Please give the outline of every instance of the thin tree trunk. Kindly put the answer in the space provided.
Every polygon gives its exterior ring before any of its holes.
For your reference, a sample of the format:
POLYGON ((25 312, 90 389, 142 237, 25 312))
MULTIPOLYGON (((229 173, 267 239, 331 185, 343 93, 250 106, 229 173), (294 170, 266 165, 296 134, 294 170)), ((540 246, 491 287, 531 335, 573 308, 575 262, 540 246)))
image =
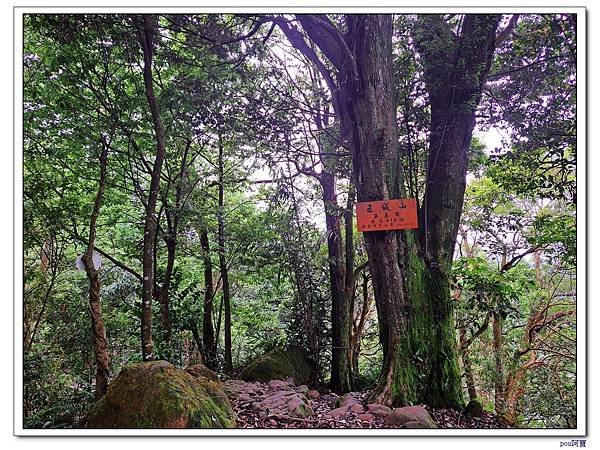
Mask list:
POLYGON ((350 316, 348 298, 345 288, 345 269, 341 238, 341 229, 340 218, 337 212, 337 198, 334 175, 324 170, 318 177, 323 190, 323 199, 325 211, 331 294, 332 351, 330 387, 336 393, 345 393, 351 391, 351 359, 349 354, 350 342, 350 316))
POLYGON ((363 273, 363 280, 361 285, 362 297, 362 309, 357 323, 353 326, 352 343, 352 367, 354 378, 358 377, 359 373, 358 366, 361 347, 361 340, 364 330, 366 322, 371 312, 371 299, 368 288, 368 282, 369 278, 363 273))
POLYGON ((163 204, 167 221, 167 233, 164 239, 167 247, 167 263, 165 271, 163 284, 158 293, 158 299, 160 307, 162 328, 164 332, 164 338, 167 343, 171 340, 172 328, 169 301, 170 300, 169 293, 174 267, 176 252, 178 227, 181 214, 181 209, 183 184, 185 179, 187 159, 192 140, 188 140, 183 154, 179 171, 175 181, 175 198, 174 211, 170 211, 167 201, 167 197, 165 192, 163 204))
POLYGON ((100 284, 98 272, 94 266, 93 261, 93 256, 96 233, 96 224, 103 198, 106 181, 107 162, 108 154, 108 145, 104 142, 100 160, 100 177, 95 201, 90 219, 88 245, 86 251, 82 256, 82 260, 90 284, 89 291, 89 309, 91 322, 92 336, 92 343, 94 351, 96 366, 95 396, 97 400, 106 393, 108 385, 109 369, 109 359, 105 325, 103 320, 100 296, 100 284))
POLYGON ((205 288, 203 308, 203 325, 202 329, 204 348, 204 357, 206 366, 214 370, 216 367, 216 343, 212 317, 213 311, 213 304, 214 292, 212 264, 210 252, 210 245, 207 228, 203 225, 201 226, 200 241, 202 251, 202 255, 204 266, 204 280, 205 288))
POLYGON ((495 410, 497 415, 501 416, 505 414, 504 393, 504 368, 502 354, 502 320, 500 312, 495 311, 493 315, 493 347, 495 368, 494 381, 495 405, 495 410))
POLYGON ((220 337, 221 328, 223 312, 223 297, 221 297, 221 301, 219 303, 219 308, 217 316, 216 328, 215 337, 216 347, 218 348, 220 337))
POLYGON ((469 400, 474 400, 477 398, 477 394, 472 365, 468 352, 468 351, 463 353, 462 357, 468 394, 469 396, 469 400))
MULTIPOLYGON (((344 301, 348 308, 348 322, 347 326, 348 342, 348 351, 347 356, 350 375, 350 389, 354 384, 354 380, 358 374, 357 369, 355 372, 353 363, 356 350, 353 344, 352 328, 353 318, 353 305, 355 297, 355 291, 356 283, 354 267, 355 257, 353 227, 353 213, 355 194, 354 185, 351 179, 349 186, 346 208, 344 212, 345 238, 345 274, 344 301)), ((360 346, 360 333, 356 345, 360 346)), ((355 368, 358 369, 358 364, 355 368)))
POLYGON ((157 225, 155 214, 162 166, 165 156, 165 130, 162 120, 159 106, 154 91, 152 69, 153 52, 155 29, 153 22, 153 16, 143 15, 135 20, 139 42, 143 52, 144 60, 143 75, 146 95, 151 112, 156 142, 156 153, 152 171, 145 218, 143 248, 143 276, 142 299, 141 336, 142 354, 144 362, 154 358, 154 348, 152 336, 152 301, 154 293, 154 247, 157 225))
POLYGON ((224 162, 222 137, 219 133, 218 175, 218 186, 219 190, 218 195, 218 229, 219 265, 221 274, 224 311, 224 348, 225 370, 226 374, 231 374, 233 370, 232 357, 231 324, 231 307, 230 290, 226 258, 225 241, 224 195, 224 162))
MULTIPOLYGON (((38 328, 42 320, 44 314, 51 294, 55 284, 58 272, 58 268, 57 268, 59 256, 58 255, 58 251, 56 251, 55 258, 49 258, 48 263, 51 267, 51 276, 49 285, 45 292, 44 299, 41 307, 36 319, 35 320, 33 326, 26 328, 24 335, 24 343, 25 353, 29 353, 33 345, 38 328)), ((47 270, 45 269, 42 273, 44 281, 47 281, 47 270)))
POLYGON ((167 251, 167 263, 164 276, 164 281, 158 293, 158 300, 160 307, 161 321, 161 325, 164 332, 164 339, 167 343, 171 340, 172 329, 169 304, 169 293, 174 266, 176 251, 176 241, 171 236, 166 239, 167 251))

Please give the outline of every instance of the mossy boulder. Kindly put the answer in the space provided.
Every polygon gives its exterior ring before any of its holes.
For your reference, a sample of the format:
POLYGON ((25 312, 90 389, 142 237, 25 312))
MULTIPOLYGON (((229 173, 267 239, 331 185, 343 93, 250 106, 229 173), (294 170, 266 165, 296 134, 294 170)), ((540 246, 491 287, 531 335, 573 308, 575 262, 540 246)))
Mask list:
POLYGON ((153 361, 126 366, 110 384, 106 395, 95 404, 88 416, 86 426, 88 428, 235 428, 235 415, 227 398, 221 388, 221 383, 202 377, 197 377, 164 361, 153 361))
POLYGON ((277 348, 270 351, 250 363, 244 368, 240 374, 240 379, 247 381, 252 381, 267 382, 271 380, 292 378, 298 384, 304 383, 309 380, 310 372, 310 367, 308 359, 302 349, 295 347, 291 347, 287 349, 277 348))
POLYGON ((197 378, 204 378, 211 381, 219 382, 220 380, 217 374, 202 364, 196 364, 185 368, 185 371, 197 378))
POLYGON ((482 417, 484 410, 481 400, 477 399, 471 399, 466 406, 464 411, 467 417, 472 418, 477 417, 482 417))

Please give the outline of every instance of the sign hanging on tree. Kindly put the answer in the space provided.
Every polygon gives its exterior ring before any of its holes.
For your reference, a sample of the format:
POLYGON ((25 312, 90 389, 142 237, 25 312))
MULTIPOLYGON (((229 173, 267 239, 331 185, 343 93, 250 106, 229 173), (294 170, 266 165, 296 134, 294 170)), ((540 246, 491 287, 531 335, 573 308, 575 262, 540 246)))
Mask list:
MULTIPOLYGON (((93 252, 92 257, 92 262, 95 269, 95 270, 99 270, 101 266, 101 259, 99 254, 95 252, 93 252)), ((86 270, 82 259, 83 255, 79 255, 76 260, 76 268, 80 271, 86 270)))
POLYGON ((399 199, 365 202, 356 203, 357 221, 358 230, 362 232, 387 230, 408 229, 418 228, 416 199, 413 198, 409 199, 399 199))

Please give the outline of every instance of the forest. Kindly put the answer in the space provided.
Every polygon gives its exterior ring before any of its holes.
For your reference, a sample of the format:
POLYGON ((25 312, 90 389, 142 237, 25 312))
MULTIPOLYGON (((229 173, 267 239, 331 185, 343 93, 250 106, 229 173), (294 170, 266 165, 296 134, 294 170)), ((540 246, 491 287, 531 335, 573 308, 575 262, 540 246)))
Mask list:
POLYGON ((23 14, 23 324, 23 428, 577 428, 576 231, 576 172, 577 14, 37 14, 23 14))

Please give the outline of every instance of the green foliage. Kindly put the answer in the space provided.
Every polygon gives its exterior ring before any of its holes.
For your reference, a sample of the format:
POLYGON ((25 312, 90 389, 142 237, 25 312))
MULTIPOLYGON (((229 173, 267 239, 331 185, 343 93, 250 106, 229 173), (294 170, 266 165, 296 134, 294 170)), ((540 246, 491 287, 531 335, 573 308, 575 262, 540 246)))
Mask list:
MULTIPOLYGON (((166 158, 161 176, 157 214, 156 287, 159 291, 166 279, 168 239, 174 237, 176 244, 174 268, 168 293, 172 331, 169 339, 162 327, 158 302, 153 303, 155 351, 158 357, 181 367, 200 362, 203 344, 201 325, 205 294, 204 263, 199 235, 208 230, 214 279, 213 322, 219 333, 217 370, 223 366, 223 297, 218 268, 217 216, 222 213, 225 225, 225 253, 231 287, 233 359, 236 370, 277 348, 301 348, 276 363, 277 376, 287 376, 291 366, 303 381, 316 366, 318 382, 328 381, 331 352, 331 306, 328 256, 320 185, 311 173, 326 170, 338 178, 339 203, 326 206, 339 215, 353 177, 348 147, 331 103, 331 94, 314 69, 290 49, 281 32, 246 15, 162 15, 154 18, 160 33, 154 43, 155 88, 166 129, 166 158), (224 207, 218 208, 218 153, 223 148, 224 207)), ((88 279, 73 264, 85 248, 99 175, 98 155, 103 146, 109 146, 107 184, 98 220, 96 246, 118 263, 103 255, 100 272, 102 311, 107 331, 111 381, 127 365, 140 362, 141 251, 150 166, 156 143, 143 86, 141 52, 131 16, 94 14, 26 14, 24 21, 23 183, 24 229, 24 418, 26 428, 78 427, 93 405, 95 367, 88 310, 88 279)), ((505 316, 503 357, 515 368, 523 359, 510 360, 522 343, 522 329, 533 312, 552 298, 564 303, 548 309, 553 313, 567 309, 573 301, 576 254, 574 23, 569 15, 523 15, 514 36, 498 50, 480 116, 483 124, 501 128, 511 137, 504 150, 492 154, 475 138, 470 144, 468 172, 475 178, 467 185, 462 221, 464 241, 453 267, 453 286, 460 294, 456 308, 456 325, 471 337, 491 311, 505 316), (534 248, 542 253, 538 265, 532 263, 530 254, 518 256, 534 248)), ((443 24, 433 17, 397 15, 394 19, 393 70, 404 186, 397 189, 422 200, 428 163, 430 110, 427 95, 433 72, 446 71, 451 62, 444 57, 456 42, 452 36, 431 40, 443 24), (415 51, 415 39, 422 41, 436 63, 425 68, 415 51), (430 23, 421 36, 412 34, 415 19, 430 23)), ((519 410, 528 426, 571 426, 575 421, 575 361, 546 354, 547 364, 528 374, 519 410)), ((357 382, 360 388, 371 388, 378 382, 383 359, 376 314, 370 315, 361 340, 357 382)), ((469 349, 484 407, 492 411, 494 365, 490 358, 490 330, 483 331, 469 349)), ((560 333, 546 336, 550 350, 574 352, 575 326, 574 319, 561 321, 560 333)), ((406 281, 421 286, 423 307, 443 300, 440 285, 425 276, 425 266, 414 267, 420 274, 406 281)), ((435 374, 408 374, 405 382, 415 382, 418 393, 426 387, 428 376, 445 376, 457 367, 445 367, 435 374)), ((443 331, 446 345, 454 344, 454 334, 425 324, 413 337, 415 341, 443 331)), ((356 266, 366 260, 362 239, 355 229, 356 266)), ((416 345, 408 350, 417 363, 428 358, 426 349, 416 345)), ((458 28, 461 15, 451 15, 444 22, 458 28)), ((220 424, 232 425, 226 413, 220 424)))
POLYGON ((468 311, 488 311, 496 308, 507 314, 517 311, 516 307, 526 290, 534 288, 535 284, 532 278, 532 271, 523 269, 510 272, 499 272, 497 267, 482 257, 469 258, 464 256, 454 261, 452 273, 455 287, 463 292, 465 301, 464 306, 468 311))

